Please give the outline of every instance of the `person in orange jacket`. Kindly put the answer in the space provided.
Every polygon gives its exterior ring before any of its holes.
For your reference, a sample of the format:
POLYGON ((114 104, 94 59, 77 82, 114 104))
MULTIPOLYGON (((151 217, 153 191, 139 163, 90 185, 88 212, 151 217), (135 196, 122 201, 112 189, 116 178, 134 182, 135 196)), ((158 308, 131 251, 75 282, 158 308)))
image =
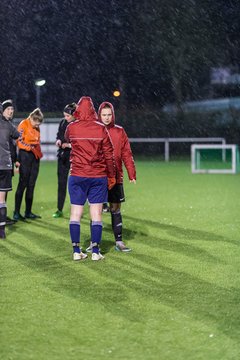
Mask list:
POLYGON ((18 126, 18 130, 20 134, 17 144, 19 150, 18 159, 20 164, 19 171, 19 181, 15 195, 15 208, 13 218, 16 221, 21 220, 25 220, 25 218, 32 219, 40 218, 40 216, 32 213, 32 206, 35 186, 39 171, 40 160, 43 156, 41 151, 40 140, 40 126, 43 120, 43 115, 40 109, 37 108, 31 112, 27 119, 22 120, 18 126), (26 189, 25 198, 26 207, 25 210, 25 216, 20 215, 20 211, 23 195, 26 189))

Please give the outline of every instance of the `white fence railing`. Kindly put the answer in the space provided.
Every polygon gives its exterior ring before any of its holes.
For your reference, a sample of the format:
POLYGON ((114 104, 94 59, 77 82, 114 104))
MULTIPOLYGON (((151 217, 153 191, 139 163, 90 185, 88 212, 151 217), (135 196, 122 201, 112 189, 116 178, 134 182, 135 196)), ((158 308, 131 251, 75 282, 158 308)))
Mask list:
POLYGON ((224 138, 218 137, 192 137, 188 138, 129 138, 130 142, 135 143, 164 143, 164 158, 167 163, 170 159, 170 143, 199 143, 210 143, 215 142, 220 143, 224 145, 226 144, 226 140, 224 138))
MULTIPOLYGON (((219 143, 223 145, 226 144, 226 140, 221 137, 183 137, 181 138, 131 138, 129 139, 131 143, 164 143, 164 158, 167 163, 170 159, 170 143, 219 143)), ((57 118, 46 118, 41 126, 41 136, 42 150, 44 155, 43 160, 56 160, 57 148, 55 145, 57 130, 58 132, 58 127, 61 119, 57 118)), ((18 124, 21 119, 14 119, 14 123, 18 124)))
MULTIPOLYGON (((223 138, 214 137, 210 137, 208 138, 129 138, 130 142, 133 143, 164 143, 164 158, 167 163, 170 159, 170 143, 195 143, 193 144, 202 143, 219 143, 225 146, 226 142, 227 141, 223 138)), ((48 142, 41 134, 42 142, 42 149, 44 156, 43 160, 55 160, 56 158, 57 148, 55 144, 56 132, 55 135, 51 142, 48 137, 48 142)))

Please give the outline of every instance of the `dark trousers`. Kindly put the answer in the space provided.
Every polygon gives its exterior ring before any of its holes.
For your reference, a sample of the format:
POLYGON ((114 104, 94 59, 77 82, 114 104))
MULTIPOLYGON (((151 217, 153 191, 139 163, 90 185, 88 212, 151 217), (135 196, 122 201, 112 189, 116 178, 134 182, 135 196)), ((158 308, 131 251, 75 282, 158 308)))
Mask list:
POLYGON ((62 211, 64 204, 66 196, 67 186, 68 176, 70 167, 70 163, 68 160, 64 160, 60 158, 58 158, 57 172, 58 180, 58 201, 57 206, 58 210, 62 211))
POLYGON ((26 189, 25 197, 26 207, 25 212, 30 213, 32 209, 33 198, 34 194, 34 190, 39 171, 40 160, 35 158, 34 153, 23 150, 19 150, 19 160, 20 164, 19 171, 19 181, 15 195, 15 212, 20 212, 21 205, 24 192, 26 189))

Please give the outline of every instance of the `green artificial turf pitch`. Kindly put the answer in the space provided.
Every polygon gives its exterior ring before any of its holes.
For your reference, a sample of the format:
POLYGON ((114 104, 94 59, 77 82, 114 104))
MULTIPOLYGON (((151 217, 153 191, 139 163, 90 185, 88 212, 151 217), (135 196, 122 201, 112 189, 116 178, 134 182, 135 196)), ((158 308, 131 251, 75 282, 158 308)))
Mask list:
MULTIPOLYGON (((104 214, 103 242, 101 246, 105 261, 93 262, 89 258, 82 262, 73 262, 68 226, 69 220, 69 198, 67 198, 64 210, 64 218, 54 219, 51 214, 56 211, 57 183, 55 162, 42 162, 35 192, 33 212, 41 215, 43 219, 21 222, 7 228, 7 240, 0 240, 0 358, 4 360, 50 359, 135 359, 139 360, 164 359, 217 359, 240 359, 240 353, 240 231, 240 175, 191 175, 190 161, 164 163, 160 160, 137 160, 138 185, 129 184, 125 175, 126 202, 122 207, 124 230, 124 242, 134 250, 129 254, 114 251, 114 242, 110 224, 110 214, 104 214)), ((83 250, 89 245, 89 228, 88 205, 81 223, 83 250)), ((8 214, 13 215, 14 191, 8 195, 8 214)), ((17 174, 14 178, 14 190, 17 183, 17 174)))

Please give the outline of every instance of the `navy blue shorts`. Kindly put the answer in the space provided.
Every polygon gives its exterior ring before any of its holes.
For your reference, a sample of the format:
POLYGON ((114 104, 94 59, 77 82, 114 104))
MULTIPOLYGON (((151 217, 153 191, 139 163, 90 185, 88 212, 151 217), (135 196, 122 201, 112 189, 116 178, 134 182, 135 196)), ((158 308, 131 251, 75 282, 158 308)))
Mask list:
POLYGON ((90 204, 102 203, 107 202, 108 194, 107 181, 107 177, 95 178, 90 178, 70 175, 68 181, 68 188, 70 199, 71 204, 76 205, 84 205, 87 199, 90 204))

